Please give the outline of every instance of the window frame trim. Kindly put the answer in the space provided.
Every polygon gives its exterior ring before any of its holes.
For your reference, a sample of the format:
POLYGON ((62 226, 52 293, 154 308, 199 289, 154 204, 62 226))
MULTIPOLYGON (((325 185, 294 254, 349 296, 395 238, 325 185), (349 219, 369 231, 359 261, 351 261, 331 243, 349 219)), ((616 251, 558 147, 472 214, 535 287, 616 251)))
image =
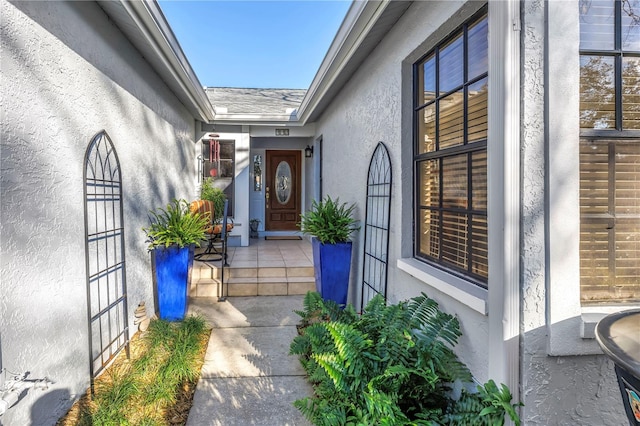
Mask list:
MULTIPOLYGON (((622 36, 622 2, 618 0, 612 0, 614 4, 613 30, 614 44, 612 49, 583 49, 579 46, 582 39, 582 30, 579 31, 579 43, 578 52, 579 58, 586 56, 602 56, 614 58, 614 88, 615 128, 603 129, 583 128, 579 126, 578 154, 579 160, 579 173, 581 173, 582 163, 580 159, 580 151, 583 139, 605 143, 609 145, 617 140, 623 143, 627 140, 640 139, 640 129, 623 129, 623 114, 624 110, 623 93, 623 57, 640 58, 640 51, 623 49, 622 36)), ((584 323, 589 321, 584 318, 592 318, 592 312, 611 311, 610 307, 616 305, 629 307, 636 305, 632 302, 626 302, 612 299, 607 302, 583 303, 582 298, 582 274, 580 268, 579 275, 579 301, 583 315, 583 325, 580 336, 585 337, 584 328, 584 323), (585 312, 590 315, 585 316, 585 312)), ((612 268, 615 269, 615 250, 608 252, 609 272, 612 275, 612 268)), ((592 214, 585 217, 580 212, 580 221, 598 219, 592 214)), ((615 183, 615 178, 607 183, 609 191, 616 190, 612 187, 615 183)), ((608 218, 603 217, 599 219, 606 219, 615 221, 618 216, 609 214, 608 218)), ((615 246, 612 233, 608 236, 610 246, 615 246)), ((578 88, 579 103, 582 99, 581 83, 578 88)), ((609 162, 608 166, 610 174, 614 165, 609 162)), ((583 239, 579 235, 579 246, 583 239)), ((578 14, 579 20, 582 15, 578 14)), ((582 111, 580 106, 578 112, 582 111)))
MULTIPOLYGON (((486 78, 489 87, 490 40, 487 40, 487 70, 468 80, 468 33, 469 27, 480 22, 484 14, 489 28, 489 4, 485 4, 458 25, 413 62, 411 67, 412 79, 412 159, 413 186, 412 191, 413 214, 412 225, 412 255, 413 259, 450 275, 456 279, 464 280, 476 287, 486 290, 489 284, 489 277, 485 278, 470 272, 473 251, 471 234, 466 236, 470 242, 466 249, 466 256, 469 267, 467 271, 451 266, 436 259, 421 255, 418 247, 419 243, 417 224, 422 210, 417 192, 419 176, 419 166, 422 161, 437 160, 463 154, 467 154, 467 198, 467 208, 463 210, 467 219, 476 212, 470 202, 473 186, 468 184, 472 178, 469 155, 478 152, 485 152, 488 160, 488 148, 489 116, 487 120, 487 138, 468 143, 468 87, 486 78), (419 113, 430 105, 435 105, 435 115, 439 117, 439 101, 459 91, 463 92, 463 143, 440 150, 439 125, 435 126, 436 149, 430 152, 418 153, 419 113), (451 89, 441 93, 439 81, 441 48, 459 37, 463 38, 463 82, 451 89), (435 71, 436 89, 433 100, 423 103, 419 97, 419 68, 431 54, 435 60, 435 71)), ((440 197, 439 206, 430 208, 439 212, 446 210, 442 205, 442 177, 439 190, 440 197)), ((489 230, 488 199, 485 215, 489 230)), ((442 230, 442 215, 440 215, 438 229, 442 230)), ((489 103, 487 99, 487 116, 489 115, 489 103)), ((472 226, 468 223, 467 230, 471 230, 472 226)), ((422 72, 422 80, 424 85, 424 72, 422 72)), ((439 174, 443 173, 442 166, 439 174)))

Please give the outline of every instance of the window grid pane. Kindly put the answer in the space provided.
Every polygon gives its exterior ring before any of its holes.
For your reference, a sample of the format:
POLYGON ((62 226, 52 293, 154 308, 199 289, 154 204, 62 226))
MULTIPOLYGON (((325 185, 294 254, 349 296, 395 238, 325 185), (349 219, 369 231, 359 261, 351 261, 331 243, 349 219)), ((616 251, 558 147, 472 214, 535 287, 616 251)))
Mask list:
POLYGON ((587 50, 611 50, 615 48, 614 27, 614 0, 595 0, 597 1, 580 2, 580 49, 587 50))
POLYGON ((422 154, 423 153, 431 152, 436 150, 436 104, 433 103, 421 109, 418 113, 419 118, 418 121, 418 132, 417 136, 418 144, 418 153, 422 154))
POLYGON ((608 144, 603 144, 593 143, 589 141, 585 141, 581 144, 580 157, 581 155, 580 168, 580 209, 581 215, 590 214, 607 214, 609 211, 608 201, 609 193, 609 181, 608 144))
POLYGON ((453 146, 464 144, 464 99, 462 91, 458 91, 438 101, 439 103, 438 124, 439 128, 438 147, 441 150, 453 146))
MULTIPOLYGON (((640 58, 636 57, 624 57, 622 64, 623 69, 622 72, 622 117, 624 129, 640 129, 640 58)), ((637 26, 640 27, 640 22, 637 26)))
POLYGON ((472 80, 484 73, 488 71, 488 20, 482 20, 470 26, 468 32, 468 80, 472 80))
POLYGON ((439 187, 440 175, 439 160, 428 160, 420 163, 419 178, 419 182, 418 186, 421 193, 420 199, 423 206, 439 206, 440 202, 440 185, 439 187))
POLYGON ((630 51, 640 51, 640 21, 639 17, 640 9, 640 0, 626 0, 621 4, 622 13, 621 22, 622 26, 621 35, 622 49, 630 51))
POLYGON ((422 214, 420 224, 419 242, 420 246, 420 252, 431 258, 438 259, 440 255, 440 220, 438 211, 427 209, 422 211, 422 214))
POLYGON ((614 58, 606 56, 591 56, 583 55, 580 59, 580 127, 585 128, 606 129, 615 130, 616 126, 615 115, 615 103, 614 58))
POLYGON ((488 279, 488 233, 487 216, 472 215, 472 227, 473 247, 471 271, 474 274, 488 279))
POLYGON ((452 90, 462 85, 464 78, 464 55, 462 34, 460 34, 440 49, 439 56, 439 75, 440 77, 438 87, 439 94, 443 94, 452 90))
POLYGON ((473 210, 486 211, 487 207, 487 155, 486 151, 476 153, 472 154, 472 206, 473 210))
POLYGON ((423 103, 426 103, 435 99, 436 95, 436 80, 435 55, 433 54, 424 62, 423 69, 424 88, 423 91, 423 103))
POLYGON ((640 218, 640 142, 635 143, 618 144, 615 149, 615 211, 616 215, 632 215, 640 218))
POLYGON ((468 180, 467 173, 467 154, 443 158, 442 162, 442 204, 444 208, 452 208, 467 209, 468 188, 467 184, 468 180))
POLYGON ((470 85, 468 89, 468 114, 467 118, 468 140, 470 142, 478 141, 487 139, 488 121, 488 78, 483 79, 470 85))
POLYGON ((467 214, 462 214, 450 212, 442 212, 442 231, 443 237, 441 243, 442 250, 441 261, 446 264, 462 270, 467 270, 468 230, 467 214))

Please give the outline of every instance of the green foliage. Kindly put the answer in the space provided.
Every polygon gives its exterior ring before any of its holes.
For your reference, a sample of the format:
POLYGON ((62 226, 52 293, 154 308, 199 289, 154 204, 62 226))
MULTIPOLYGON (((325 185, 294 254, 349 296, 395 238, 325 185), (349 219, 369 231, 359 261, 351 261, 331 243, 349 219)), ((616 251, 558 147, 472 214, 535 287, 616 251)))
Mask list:
POLYGON ((204 200, 208 200, 213 202, 214 206, 214 214, 212 219, 214 223, 221 223, 224 211, 224 202, 227 197, 223 190, 215 186, 214 185, 214 179, 210 177, 206 177, 203 182, 201 189, 201 194, 200 198, 204 200))
POLYGON ((360 229, 356 225, 357 221, 353 217, 353 211, 355 208, 355 203, 348 207, 346 203, 339 204, 339 199, 333 200, 328 195, 325 199, 319 202, 313 199, 311 210, 304 214, 301 214, 301 221, 298 225, 303 233, 316 237, 322 243, 328 243, 333 244, 348 241, 352 233, 360 229))
POLYGON ((148 237, 149 249, 161 246, 168 247, 172 245, 177 245, 181 248, 193 244, 199 246, 201 241, 205 239, 206 234, 205 231, 209 224, 209 219, 204 215, 190 211, 189 204, 186 200, 175 200, 164 209, 160 208, 155 211, 150 211, 150 226, 142 229, 148 237))
POLYGON ((409 301, 388 306, 380 295, 369 303, 360 317, 350 305, 343 311, 329 301, 323 301, 319 294, 310 292, 305 297, 302 311, 295 311, 301 318, 300 334, 291 342, 290 353, 298 355, 311 383, 314 387, 314 396, 301 399, 294 404, 308 420, 317 425, 502 425, 506 413, 519 425, 519 419, 508 388, 503 384, 501 390, 491 381, 479 387, 477 393, 462 392, 460 398, 454 400, 450 387, 453 382, 471 383, 473 377, 467 367, 458 359, 453 350, 461 334, 458 319, 439 310, 437 303, 423 294, 409 301))
POLYGON ((209 331, 203 318, 199 316, 187 316, 184 321, 171 323, 163 320, 152 320, 140 343, 144 348, 140 356, 130 362, 117 364, 105 372, 109 379, 97 383, 95 397, 91 403, 82 406, 79 415, 79 425, 121 425, 125 424, 148 425, 159 425, 168 424, 163 411, 175 403, 178 390, 187 383, 195 384, 199 376, 200 363, 199 358, 209 331))

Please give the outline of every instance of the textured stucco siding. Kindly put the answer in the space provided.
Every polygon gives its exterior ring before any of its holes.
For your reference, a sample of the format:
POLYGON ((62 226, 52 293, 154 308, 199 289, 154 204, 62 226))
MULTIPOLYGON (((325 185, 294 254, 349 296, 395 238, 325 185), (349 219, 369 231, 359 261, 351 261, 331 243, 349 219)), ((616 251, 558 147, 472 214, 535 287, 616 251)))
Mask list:
MULTIPOLYGON (((429 49, 420 48, 435 30, 443 32, 442 26, 461 6, 464 2, 448 1, 444 2, 417 2, 412 5, 344 87, 317 123, 317 136, 322 136, 323 152, 322 164, 323 193, 349 203, 356 202, 356 217, 364 222, 366 203, 366 187, 369 162, 378 142, 384 142, 390 153, 393 175, 390 227, 389 264, 387 296, 390 302, 406 300, 423 292, 437 300, 444 311, 456 314, 460 319, 463 335, 457 347, 457 352, 479 380, 486 380, 488 364, 487 356, 488 326, 486 317, 465 307, 456 300, 426 285, 396 267, 397 258, 410 255, 412 249, 411 220, 412 156, 411 109, 411 64, 429 49)), ((364 233, 363 229, 355 235, 349 301, 359 307, 362 272, 364 233)))
MULTIPOLYGON (((166 205, 173 197, 190 198, 194 191, 194 119, 94 2, 5 2, 0 2, 1 27, 1 92, 2 132, 0 144, 0 236, 1 273, 0 280, 0 365, 13 372, 30 372, 30 379, 48 378, 55 383, 44 391, 33 389, 0 419, 6 425, 53 424, 89 385, 89 369, 83 202, 83 175, 85 151, 92 137, 103 129, 108 133, 119 156, 123 182, 126 265, 130 315, 140 300, 153 307, 150 261, 141 227, 146 226, 148 209, 166 205)), ((130 329, 135 330, 131 316, 130 329)))
MULTIPOLYGON (((566 281, 549 280, 549 270, 545 256, 548 248, 545 238, 546 204, 546 190, 545 173, 549 172, 545 161, 545 139, 549 124, 545 122, 545 96, 555 96, 544 86, 553 75, 545 79, 546 58, 545 49, 546 2, 539 0, 522 2, 522 122, 521 145, 522 175, 522 217, 521 221, 522 239, 522 271, 521 356, 521 396, 525 405, 522 411, 524 423, 530 425, 622 425, 626 422, 612 364, 603 355, 567 356, 549 357, 550 345, 548 330, 558 324, 549 324, 548 306, 568 304, 567 297, 558 297, 558 293, 549 290, 548 285, 567 285, 566 281)), ((574 353, 580 352, 578 331, 574 326, 569 334, 558 338, 573 346, 574 353)), ((577 3, 564 2, 564 6, 578 8, 577 3)), ((555 54, 566 55, 566 49, 555 54)), ((574 293, 569 296, 577 300, 578 295, 574 293)), ((561 95, 561 103, 566 100, 566 96, 561 95)))

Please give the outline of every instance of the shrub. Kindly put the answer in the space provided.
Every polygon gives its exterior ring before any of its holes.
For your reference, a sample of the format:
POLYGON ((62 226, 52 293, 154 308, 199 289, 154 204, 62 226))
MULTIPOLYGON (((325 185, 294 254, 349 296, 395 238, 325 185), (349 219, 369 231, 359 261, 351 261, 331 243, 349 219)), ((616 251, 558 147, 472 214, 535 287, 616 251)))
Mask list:
POLYGON ((350 305, 343 312, 331 302, 323 301, 317 293, 309 292, 304 299, 304 311, 297 312, 302 318, 300 334, 291 343, 290 353, 298 355, 315 391, 315 396, 297 400, 294 405, 315 425, 414 425, 503 425, 505 413, 519 426, 519 419, 508 388, 503 384, 500 389, 491 380, 474 393, 463 391, 457 399, 451 390, 453 382, 472 383, 472 376, 469 370, 455 355, 453 348, 461 335, 458 319, 439 310, 437 303, 423 294, 406 302, 387 306, 382 296, 377 296, 369 303, 360 317, 350 305))

